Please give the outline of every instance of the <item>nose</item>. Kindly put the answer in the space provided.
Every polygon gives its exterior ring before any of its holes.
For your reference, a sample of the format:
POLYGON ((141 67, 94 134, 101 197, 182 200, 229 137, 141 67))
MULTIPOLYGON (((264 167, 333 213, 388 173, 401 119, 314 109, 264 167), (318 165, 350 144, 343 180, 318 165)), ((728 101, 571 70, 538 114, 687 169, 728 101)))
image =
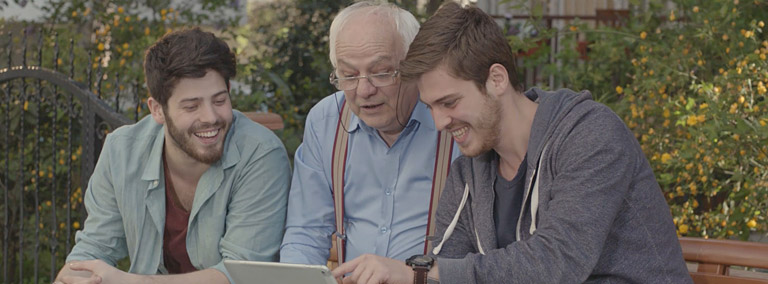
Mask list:
POLYGON ((361 78, 358 80, 358 84, 356 90, 356 94, 361 97, 366 98, 371 96, 376 93, 377 87, 373 86, 373 85, 370 81, 370 79, 366 77, 367 78, 361 78))
POLYGON ((449 126, 452 120, 449 115, 443 111, 440 110, 436 108, 431 108, 431 112, 436 128, 440 131, 446 130, 447 126, 449 126))
POLYGON ((209 124, 213 124, 218 120, 214 105, 209 103, 210 104, 204 104, 201 108, 199 114, 199 120, 203 123, 209 124))

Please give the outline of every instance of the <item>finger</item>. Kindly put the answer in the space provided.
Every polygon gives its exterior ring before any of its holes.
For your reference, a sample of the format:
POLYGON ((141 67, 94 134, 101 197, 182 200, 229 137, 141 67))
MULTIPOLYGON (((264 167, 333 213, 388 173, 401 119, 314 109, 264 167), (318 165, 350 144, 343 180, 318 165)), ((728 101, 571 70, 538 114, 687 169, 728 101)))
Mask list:
POLYGON ((368 265, 362 272, 358 283, 373 284, 371 283, 379 284, 379 283, 378 279, 381 277, 377 277, 379 267, 376 265, 368 265))
POLYGON ((332 271, 333 277, 336 278, 342 277, 346 274, 351 272, 355 270, 359 262, 359 258, 344 263, 332 271))
POLYGON ((69 264, 69 268, 72 270, 78 271, 82 271, 84 270, 92 272, 92 268, 91 261, 76 261, 69 264))

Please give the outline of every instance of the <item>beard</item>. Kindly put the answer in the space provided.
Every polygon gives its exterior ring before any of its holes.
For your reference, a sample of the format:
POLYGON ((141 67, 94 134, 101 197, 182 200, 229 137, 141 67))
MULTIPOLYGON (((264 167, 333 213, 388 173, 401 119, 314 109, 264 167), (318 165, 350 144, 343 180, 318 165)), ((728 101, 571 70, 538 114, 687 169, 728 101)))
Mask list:
MULTIPOLYGON (((166 115, 166 127, 168 127, 170 138, 176 146, 189 156, 197 161, 210 165, 218 161, 223 154, 223 149, 225 140, 229 127, 224 121, 218 120, 212 124, 208 123, 202 124, 193 124, 186 133, 183 130, 176 127, 170 115, 166 115), (224 135, 219 143, 212 145, 204 146, 199 151, 196 149, 191 137, 194 136, 195 131, 207 128, 221 128, 219 135, 224 135)), ((166 109, 165 113, 168 113, 166 109)))
POLYGON ((468 148, 459 147, 463 155, 470 157, 475 157, 493 149, 499 142, 500 136, 501 104, 487 94, 485 94, 483 108, 477 121, 476 125, 469 127, 474 131, 476 135, 475 139, 479 141, 479 147, 474 148, 470 144, 468 148))

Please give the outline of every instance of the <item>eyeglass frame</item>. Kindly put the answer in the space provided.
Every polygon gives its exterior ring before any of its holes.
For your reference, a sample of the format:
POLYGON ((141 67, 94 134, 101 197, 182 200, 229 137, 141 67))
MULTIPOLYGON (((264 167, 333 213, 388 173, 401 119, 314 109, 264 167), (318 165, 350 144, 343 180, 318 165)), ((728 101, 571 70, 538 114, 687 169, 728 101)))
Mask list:
POLYGON ((364 78, 367 79, 370 84, 376 88, 389 86, 394 84, 396 82, 395 78, 399 77, 399 70, 396 69, 395 71, 391 72, 372 74, 367 75, 363 76, 345 77, 341 78, 337 77, 335 71, 331 72, 329 76, 329 82, 335 87, 339 90, 344 91, 351 90, 357 88, 359 84, 359 80, 364 78), (377 85, 373 82, 371 78, 376 76, 383 78, 387 78, 387 76, 393 78, 392 82, 384 85, 377 85), (345 89, 347 90, 341 88, 340 85, 341 80, 355 80, 356 84, 351 88, 345 89))

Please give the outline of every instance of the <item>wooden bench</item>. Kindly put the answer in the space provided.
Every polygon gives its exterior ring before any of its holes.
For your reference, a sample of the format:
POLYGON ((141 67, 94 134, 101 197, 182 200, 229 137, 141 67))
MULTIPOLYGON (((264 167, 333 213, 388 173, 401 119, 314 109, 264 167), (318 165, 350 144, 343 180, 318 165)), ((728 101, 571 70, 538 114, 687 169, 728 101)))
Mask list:
POLYGON ((768 284, 768 273, 730 268, 736 266, 751 268, 768 269, 768 244, 762 243, 727 240, 719 240, 685 237, 679 237, 685 261, 694 265, 689 265, 689 272, 695 284, 768 284))
POLYGON ((244 112, 242 113, 255 122, 259 123, 271 130, 278 130, 284 127, 283 121, 280 115, 274 113, 260 112, 244 112))

